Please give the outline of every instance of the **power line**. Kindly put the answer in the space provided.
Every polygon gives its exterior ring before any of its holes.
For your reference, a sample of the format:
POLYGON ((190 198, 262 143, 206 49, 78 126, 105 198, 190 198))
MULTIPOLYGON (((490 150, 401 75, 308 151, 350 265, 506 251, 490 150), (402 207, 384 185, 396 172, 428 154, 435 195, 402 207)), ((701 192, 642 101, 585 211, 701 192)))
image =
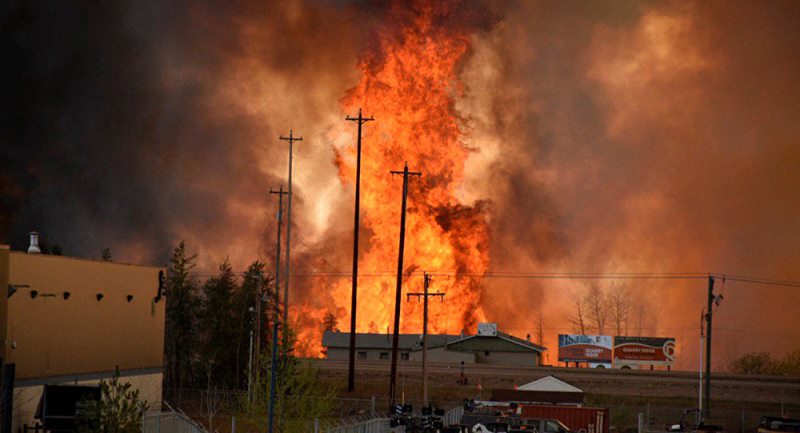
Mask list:
POLYGON ((800 287, 800 282, 788 281, 780 280, 764 279, 752 277, 741 276, 721 275, 729 281, 741 282, 748 283, 756 284, 777 286, 792 287, 800 287))
MULTIPOLYGON (((783 280, 737 275, 714 273, 699 273, 695 272, 679 273, 602 273, 580 272, 496 272, 474 273, 466 272, 462 273, 442 271, 431 271, 428 275, 443 277, 472 277, 490 279, 609 279, 613 280, 638 279, 689 280, 706 279, 710 276, 732 282, 800 288, 800 281, 783 280)), ((305 272, 292 273, 292 277, 352 277, 352 272, 312 270, 305 272)), ((358 274, 358 277, 396 277, 395 273, 387 271, 369 271, 358 274)), ((218 273, 198 272, 192 272, 193 276, 214 276, 218 273)), ((423 271, 416 271, 405 275, 407 277, 423 277, 423 271)), ((244 272, 237 272, 237 276, 244 272)))
MULTIPOLYGON (((714 330, 719 331, 747 335, 758 335, 785 339, 800 340, 800 335, 781 334, 757 331, 751 330, 731 328, 715 327, 714 330)), ((652 327, 642 327, 641 330, 656 331, 695 331, 697 326, 685 327, 654 326, 652 327)), ((532 331, 536 331, 537 327, 516 327, 508 328, 504 327, 503 331, 522 331, 527 332, 532 331)), ((558 331, 571 332, 574 328, 567 326, 562 326, 558 327, 544 327, 543 330, 550 331, 558 331)))

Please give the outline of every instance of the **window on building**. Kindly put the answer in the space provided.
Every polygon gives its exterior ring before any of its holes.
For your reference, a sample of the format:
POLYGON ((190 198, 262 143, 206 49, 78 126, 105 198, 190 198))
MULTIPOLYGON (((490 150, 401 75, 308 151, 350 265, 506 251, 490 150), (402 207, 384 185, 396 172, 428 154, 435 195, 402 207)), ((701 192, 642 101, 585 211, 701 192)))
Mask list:
POLYGON ((409 353, 401 353, 401 360, 409 360, 409 353))
POLYGON ((489 356, 490 354, 490 352, 489 351, 485 351, 484 354, 485 356, 489 356))
POLYGON ((367 353, 365 352, 358 352, 357 356, 359 360, 360 359, 366 359, 367 357, 367 353))
POLYGON ((379 358, 382 360, 388 360, 389 358, 389 353, 387 352, 382 352, 379 354, 379 358))

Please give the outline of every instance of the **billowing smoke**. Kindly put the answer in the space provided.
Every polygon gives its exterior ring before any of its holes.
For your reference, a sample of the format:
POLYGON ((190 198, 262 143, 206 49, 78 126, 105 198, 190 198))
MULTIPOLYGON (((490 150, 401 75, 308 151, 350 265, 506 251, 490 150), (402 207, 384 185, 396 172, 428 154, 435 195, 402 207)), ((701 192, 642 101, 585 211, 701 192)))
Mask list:
MULTIPOLYGON (((492 262, 494 269, 607 272, 724 272, 796 279, 800 237, 799 171, 800 153, 797 117, 800 107, 800 86, 795 79, 800 63, 789 51, 800 35, 792 24, 800 11, 794 3, 775 3, 761 9, 748 3, 616 3, 612 5, 561 3, 515 5, 506 11, 504 21, 490 38, 476 40, 475 56, 464 73, 474 92, 464 106, 475 118, 478 169, 470 190, 494 198, 492 262)), ((791 310, 799 298, 797 290, 717 282, 725 297, 716 315, 715 360, 722 364, 746 350, 792 350, 800 346, 800 321, 791 310)), ((680 369, 696 366, 700 309, 705 303, 706 281, 595 281, 604 287, 622 286, 631 292, 630 332, 678 337, 680 369)), ((546 344, 555 347, 555 334, 575 329, 563 319, 570 313, 572 297, 593 282, 580 281, 501 280, 485 291, 485 308, 493 308, 497 317, 508 317, 500 311, 514 311, 510 326, 535 335, 539 308, 543 308, 546 344)))
MULTIPOLYGON (((452 96, 469 153, 458 198, 467 206, 487 200, 491 271, 538 272, 720 272, 800 280, 800 125, 800 61, 793 51, 800 45, 799 8, 794 2, 749 3, 681 2, 507 3, 485 4, 492 23, 463 28, 471 42, 456 75, 463 87, 452 96)), ((241 270, 252 259, 272 260, 276 199, 266 193, 287 180, 287 146, 276 139, 291 128, 305 139, 295 147, 294 247, 298 270, 348 271, 350 262, 353 186, 338 179, 333 143, 354 139, 354 130, 343 119, 342 99, 359 81, 358 60, 372 49, 377 29, 385 28, 389 7, 364 2, 279 2, 273 5, 242 1, 216 4, 205 2, 83 5, 7 5, 2 8, 3 50, 13 60, 4 95, 0 147, 0 237, 21 250, 28 230, 41 230, 49 245, 59 244, 67 255, 95 257, 107 246, 116 260, 162 264, 180 238, 200 254, 200 270, 209 271, 226 256, 241 270)), ((699 314, 705 300, 705 281, 651 280, 598 281, 483 278, 479 296, 484 315, 515 335, 536 337, 540 313, 551 362, 555 362, 555 334, 574 330, 568 320, 573 298, 594 283, 610 289, 622 287, 630 292, 629 333, 678 337, 679 368, 695 367, 699 314)), ((799 346, 798 289, 716 282, 725 297, 715 315, 715 358, 720 364, 745 351, 770 350, 779 354, 799 346)), ((295 278, 298 301, 329 299, 323 292, 341 282, 295 278)))

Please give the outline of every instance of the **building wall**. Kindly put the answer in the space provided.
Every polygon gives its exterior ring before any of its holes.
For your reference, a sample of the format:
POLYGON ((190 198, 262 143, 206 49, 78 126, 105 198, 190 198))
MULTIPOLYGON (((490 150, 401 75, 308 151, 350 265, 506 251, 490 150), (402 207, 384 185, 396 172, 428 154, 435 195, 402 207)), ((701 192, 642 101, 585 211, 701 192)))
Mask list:
POLYGON ((133 369, 162 368, 163 360, 165 299, 155 303, 154 298, 157 294, 159 268, 86 260, 57 256, 11 252, 9 256, 9 284, 30 286, 18 290, 8 301, 7 313, 0 321, 7 324, 7 340, 16 347, 6 346, 6 362, 15 363, 17 380, 64 375, 113 371, 117 367, 123 370, 133 369), (99 302, 95 296, 100 292, 104 298, 99 302), (31 297, 32 290, 39 292, 36 298, 31 297), (64 300, 64 292, 70 292, 69 298, 64 300), (133 299, 128 303, 127 295, 132 295, 133 299))
MULTIPOLYGON (((356 361, 365 360, 371 361, 384 360, 390 363, 391 359, 391 348, 382 349, 368 348, 370 349, 360 348, 356 348, 356 361), (359 353, 364 353, 367 358, 359 358, 359 353), (387 359, 381 359, 381 353, 388 357, 387 359)), ((349 360, 349 348, 327 348, 327 359, 345 360, 349 360)), ((403 354, 409 355, 409 350, 398 350, 399 354, 398 361, 402 361, 403 354)))
POLYGON ((499 352, 484 351, 475 353, 476 363, 480 364, 501 365, 534 366, 539 366, 539 358, 538 353, 532 351, 530 352, 499 352))
MULTIPOLYGON (((60 385, 96 385, 102 380, 110 380, 113 376, 114 372, 105 372, 99 374, 49 378, 45 380, 38 380, 34 379, 21 381, 14 389, 14 405, 12 413, 12 431, 17 431, 25 425, 31 426, 36 422, 33 418, 42 395, 44 383, 60 385)), ((130 382, 139 392, 139 398, 148 402, 149 407, 158 409, 161 405, 162 386, 163 376, 160 371, 131 370, 120 372, 120 382, 130 382)))
MULTIPOLYGON (((430 349, 428 351, 428 362, 433 363, 448 363, 459 366, 462 361, 466 364, 475 364, 475 356, 473 353, 453 351, 451 350, 445 350, 443 346, 438 348, 430 349)), ((410 353, 410 360, 414 362, 422 362, 422 350, 418 350, 410 353)))
POLYGON ((345 348, 326 348, 326 358, 336 360, 349 360, 349 349, 345 348))

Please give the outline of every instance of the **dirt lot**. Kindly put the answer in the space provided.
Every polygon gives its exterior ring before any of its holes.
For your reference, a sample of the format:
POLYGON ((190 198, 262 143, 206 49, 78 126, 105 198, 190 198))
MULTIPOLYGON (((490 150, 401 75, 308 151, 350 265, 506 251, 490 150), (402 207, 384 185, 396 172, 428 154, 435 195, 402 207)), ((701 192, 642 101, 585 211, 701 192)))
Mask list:
MULTIPOLYGON (((553 375, 584 390, 587 404, 611 408, 612 422, 618 431, 628 431, 636 426, 638 413, 644 413, 651 431, 663 431, 664 424, 676 422, 681 417, 683 410, 697 406, 698 386, 697 372, 595 370, 567 368, 475 366, 464 367, 469 385, 457 385, 460 369, 457 365, 435 364, 429 367, 429 391, 432 400, 444 407, 452 406, 466 398, 488 398, 491 388, 512 388, 515 384, 521 385, 548 375, 553 375)), ((742 432, 754 431, 759 417, 765 414, 781 414, 800 415, 800 378, 764 377, 723 374, 713 374, 712 379, 712 419, 724 425, 727 431, 742 432)), ((360 400, 375 397, 378 410, 389 405, 385 398, 389 381, 389 362, 359 362, 356 369, 356 391, 350 394, 342 393, 347 397, 360 400)), ((418 364, 407 363, 398 367, 398 397, 418 405, 421 394, 421 370, 418 364)), ((346 384, 347 362, 324 360, 314 360, 326 379, 345 389, 346 384)))

